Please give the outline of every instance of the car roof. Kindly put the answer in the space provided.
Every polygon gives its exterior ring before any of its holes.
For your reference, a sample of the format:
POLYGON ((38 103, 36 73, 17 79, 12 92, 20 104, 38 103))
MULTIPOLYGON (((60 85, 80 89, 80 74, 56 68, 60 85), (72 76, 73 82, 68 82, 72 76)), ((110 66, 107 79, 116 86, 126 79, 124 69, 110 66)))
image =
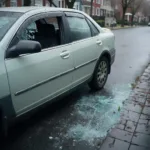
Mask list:
POLYGON ((28 7, 4 7, 0 8, 0 11, 15 12, 26 13, 32 11, 33 12, 38 10, 39 12, 42 11, 46 10, 51 11, 69 11, 80 12, 78 11, 73 9, 61 8, 49 7, 45 6, 47 7, 41 7, 32 6, 28 7))

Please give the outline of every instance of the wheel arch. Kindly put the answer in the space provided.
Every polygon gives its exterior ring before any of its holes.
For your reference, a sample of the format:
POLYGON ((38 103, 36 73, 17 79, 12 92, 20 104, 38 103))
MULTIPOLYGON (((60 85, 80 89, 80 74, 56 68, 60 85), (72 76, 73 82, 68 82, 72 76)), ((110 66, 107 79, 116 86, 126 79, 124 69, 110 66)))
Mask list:
POLYGON ((98 59, 96 64, 92 75, 90 79, 89 78, 89 83, 93 78, 93 76, 98 64, 99 64, 99 62, 102 57, 106 57, 109 61, 109 73, 108 71, 109 75, 111 71, 111 56, 109 51, 107 50, 106 50, 102 52, 98 59))
MULTIPOLYGON (((106 57, 108 59, 109 63, 109 75, 111 71, 111 55, 109 51, 108 50, 104 50, 99 57, 96 65, 97 66, 99 62, 102 57, 106 57)), ((96 67, 95 66, 95 68, 96 68, 96 67)), ((94 70, 95 72, 95 69, 94 70)))

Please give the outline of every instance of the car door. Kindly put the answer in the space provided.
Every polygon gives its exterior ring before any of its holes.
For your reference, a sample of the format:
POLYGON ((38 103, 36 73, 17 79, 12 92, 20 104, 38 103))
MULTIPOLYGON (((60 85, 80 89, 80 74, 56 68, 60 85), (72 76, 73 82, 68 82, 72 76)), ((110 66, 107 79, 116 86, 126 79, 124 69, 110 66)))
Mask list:
POLYGON ((86 18, 81 14, 77 13, 66 13, 66 17, 70 31, 70 38, 72 41, 72 53, 74 62, 75 70, 73 76, 73 85, 76 86, 80 84, 90 78, 94 70, 96 63, 97 59, 99 58, 98 53, 99 55, 99 51, 102 51, 102 46, 101 48, 102 43, 99 34, 100 34, 98 30, 91 21, 86 18))
POLYGON ((38 53, 22 55, 18 57, 14 58, 9 58, 5 59, 5 62, 7 70, 10 87, 13 104, 18 116, 48 101, 69 90, 72 83, 72 72, 74 68, 73 63, 73 58, 71 52, 70 54, 71 46, 66 44, 65 37, 65 33, 63 19, 63 13, 45 13, 47 14, 38 15, 31 17, 25 21, 16 34, 10 46, 11 47, 17 44, 21 40, 34 40, 39 42, 42 47, 42 51, 38 53))

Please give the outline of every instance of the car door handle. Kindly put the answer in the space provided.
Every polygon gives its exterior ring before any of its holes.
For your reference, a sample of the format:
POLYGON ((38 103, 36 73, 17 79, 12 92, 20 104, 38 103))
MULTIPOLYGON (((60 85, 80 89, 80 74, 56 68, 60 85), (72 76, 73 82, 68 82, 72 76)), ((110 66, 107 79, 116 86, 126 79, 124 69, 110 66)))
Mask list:
POLYGON ((60 53, 61 58, 66 59, 68 59, 70 56, 70 52, 67 50, 65 50, 60 53))
POLYGON ((102 45, 102 41, 101 40, 97 40, 96 43, 96 44, 101 45, 102 45))

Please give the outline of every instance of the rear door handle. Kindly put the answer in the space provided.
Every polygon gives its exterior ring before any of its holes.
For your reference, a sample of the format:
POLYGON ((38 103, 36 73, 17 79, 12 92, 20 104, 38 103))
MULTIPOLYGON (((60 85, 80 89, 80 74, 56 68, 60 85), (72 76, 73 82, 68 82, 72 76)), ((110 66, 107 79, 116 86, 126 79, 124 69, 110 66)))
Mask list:
POLYGON ((70 52, 67 50, 65 50, 60 53, 61 58, 66 59, 68 59, 70 56, 70 52))
POLYGON ((97 40, 96 43, 96 44, 101 45, 102 45, 102 41, 101 40, 97 40))

